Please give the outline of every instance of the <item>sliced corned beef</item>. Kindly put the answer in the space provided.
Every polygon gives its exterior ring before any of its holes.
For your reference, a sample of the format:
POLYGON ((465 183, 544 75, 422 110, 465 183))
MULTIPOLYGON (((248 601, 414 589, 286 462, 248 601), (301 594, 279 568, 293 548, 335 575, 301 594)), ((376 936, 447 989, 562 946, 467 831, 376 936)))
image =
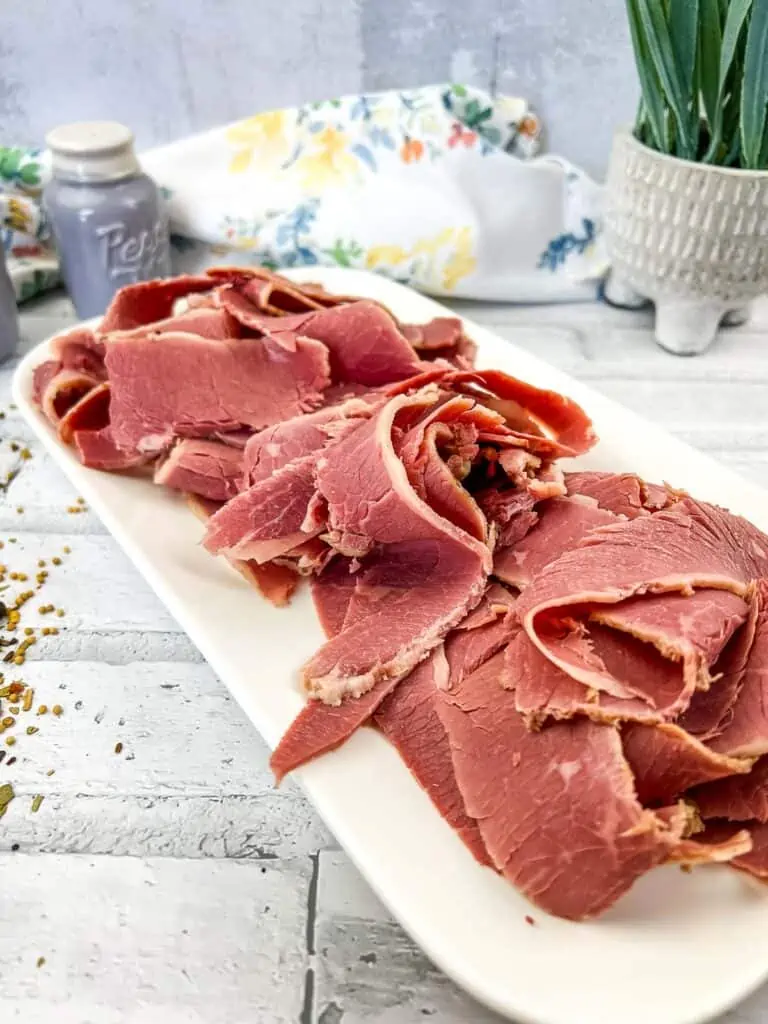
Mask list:
POLYGON ((768 824, 753 822, 746 822, 738 825, 727 821, 714 820, 707 823, 706 829, 698 838, 702 844, 710 844, 714 847, 740 843, 741 838, 746 834, 750 840, 748 848, 738 853, 735 857, 728 858, 731 866, 762 881, 768 881, 768 824))
POLYGON ((530 732, 515 706, 514 694, 500 687, 504 658, 500 652, 449 691, 439 691, 438 710, 449 738, 456 777, 469 815, 476 819, 494 865, 531 900, 550 913, 577 920, 593 916, 608 908, 646 871, 667 859, 670 850, 683 836, 682 831, 671 832, 666 821, 642 807, 635 796, 632 775, 623 754, 617 730, 582 719, 554 724, 538 732, 530 732))
POLYGON ((768 757, 761 757, 748 774, 729 777, 691 790, 688 795, 696 804, 703 819, 720 818, 738 822, 745 822, 753 819, 762 823, 768 823, 768 757))
POLYGON ((123 287, 115 296, 108 308, 97 330, 100 336, 113 331, 124 331, 170 318, 176 301, 190 294, 211 291, 215 282, 208 276, 182 275, 174 278, 141 282, 123 287))
POLYGON ((168 458, 155 470, 154 482, 174 489, 199 495, 214 501, 227 501, 239 492, 242 476, 243 453, 238 449, 216 441, 196 439, 186 439, 178 443, 171 451, 168 458))
MULTIPOLYGON (((261 595, 277 607, 282 607, 288 604, 298 584, 299 578, 290 568, 273 562, 266 565, 259 565, 251 560, 228 559, 233 568, 252 586, 259 591, 261 595)), ((219 509, 221 503, 193 494, 187 494, 188 506, 200 520, 204 522, 219 509)))
POLYGON ((538 520, 538 513, 534 510, 535 500, 529 490, 513 489, 499 489, 492 486, 474 493, 474 497, 488 522, 493 525, 496 537, 494 562, 501 550, 518 543, 533 529, 538 520))
POLYGON ((51 358, 60 361, 62 368, 85 373, 99 380, 107 378, 104 363, 105 346, 103 340, 97 337, 91 329, 83 327, 77 327, 67 333, 56 336, 50 343, 51 358))
POLYGON ((100 379, 83 371, 60 368, 54 373, 51 365, 47 363, 37 369, 38 375, 35 387, 40 391, 40 407, 51 424, 57 425, 70 409, 79 403, 82 398, 101 383, 100 379))
POLYGON ((328 382, 327 350, 315 340, 299 339, 295 353, 288 353, 269 339, 210 340, 186 333, 168 333, 153 337, 149 332, 144 336, 114 336, 108 346, 106 363, 112 388, 111 423, 116 442, 124 448, 153 452, 164 450, 175 436, 200 436, 247 427, 256 430, 310 410, 320 403, 322 390, 328 382))
POLYGON ((307 520, 308 511, 316 494, 314 474, 315 456, 311 454, 292 461, 262 480, 236 495, 209 519, 204 543, 207 550, 214 554, 222 554, 231 558, 250 559, 263 564, 289 551, 319 532, 320 527, 307 520))
POLYGON ((680 719, 680 725, 703 741, 707 741, 718 734, 729 720, 731 709, 741 688, 747 663, 754 639, 757 622, 758 604, 753 590, 746 621, 730 640, 711 670, 714 682, 708 689, 696 691, 690 705, 680 719))
MULTIPOLYGON (((743 669, 738 675, 737 691, 732 702, 719 722, 717 733, 707 743, 713 750, 739 757, 759 757, 768 754, 768 580, 762 579, 756 583, 753 605, 753 617, 747 630, 743 645, 736 651, 737 673, 744 645, 749 644, 749 649, 743 669)), ((718 680, 713 684, 713 688, 729 684, 734 678, 732 669, 727 678, 718 680)))
POLYGON ((645 806, 669 804, 692 787, 734 775, 743 775, 750 771, 753 761, 749 759, 730 757, 713 751, 677 725, 670 723, 651 725, 628 723, 622 729, 622 743, 625 756, 633 771, 638 798, 645 806))
POLYGON ((65 412, 58 425, 58 433, 61 440, 66 443, 70 443, 75 432, 85 430, 90 431, 101 430, 109 425, 110 387, 108 381, 95 386, 85 393, 82 398, 65 412))
POLYGON ((722 510, 686 499, 656 514, 592 531, 578 546, 562 555, 523 592, 518 610, 528 635, 551 661, 587 687, 628 697, 627 689, 595 653, 592 643, 574 643, 574 637, 596 618, 611 627, 608 633, 621 630, 657 647, 663 655, 682 664, 682 683, 678 700, 670 711, 680 712, 686 709, 695 689, 709 684, 710 666, 747 612, 743 598, 768 556, 768 540, 747 522, 722 510), (578 623, 578 630, 561 626, 570 622, 578 623), (691 588, 704 589, 703 596, 691 588), (691 616, 687 614, 689 594, 691 616))
POLYGON ((142 453, 121 448, 115 442, 110 425, 98 430, 77 430, 73 432, 72 439, 81 462, 89 468, 107 471, 122 471, 146 465, 153 457, 142 453))
POLYGON ((329 348, 332 379, 376 386, 409 378, 420 372, 422 364, 414 350, 400 331, 394 318, 376 303, 363 300, 347 305, 321 310, 308 317, 300 327, 301 335, 321 341, 329 348))
POLYGON ((508 584, 521 589, 527 586, 540 571, 566 551, 570 550, 591 530, 617 521, 617 517, 611 512, 601 508, 592 499, 576 496, 567 498, 555 497, 536 506, 538 522, 525 536, 512 546, 506 545, 495 552, 493 574, 508 584))
POLYGON ((437 317, 423 324, 400 324, 401 331, 423 360, 445 359, 462 369, 468 369, 473 366, 476 354, 476 344, 464 334, 462 323, 458 318, 437 317))
POLYGON ((649 484, 635 474, 627 473, 618 474, 605 472, 573 472, 565 475, 565 483, 569 495, 584 495, 595 499, 601 507, 631 519, 650 514, 673 503, 675 497, 667 488, 654 484, 649 484))

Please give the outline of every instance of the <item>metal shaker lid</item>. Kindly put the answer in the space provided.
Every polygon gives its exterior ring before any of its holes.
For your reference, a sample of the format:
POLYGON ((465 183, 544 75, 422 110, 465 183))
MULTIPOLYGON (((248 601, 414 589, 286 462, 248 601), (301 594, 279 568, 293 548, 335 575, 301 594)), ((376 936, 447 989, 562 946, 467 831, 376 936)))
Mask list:
POLYGON ((54 174, 72 180, 93 182, 114 181, 137 173, 141 170, 133 148, 133 133, 126 127, 118 122, 80 122, 60 126, 47 133, 46 142, 52 154, 52 167, 54 174))

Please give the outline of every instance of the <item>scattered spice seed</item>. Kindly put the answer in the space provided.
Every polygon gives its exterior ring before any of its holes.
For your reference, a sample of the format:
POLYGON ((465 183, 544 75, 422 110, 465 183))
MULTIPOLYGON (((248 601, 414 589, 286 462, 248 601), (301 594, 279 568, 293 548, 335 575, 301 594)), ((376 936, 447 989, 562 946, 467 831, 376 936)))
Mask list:
POLYGON ((54 556, 51 560, 53 565, 58 566, 62 564, 62 559, 58 556, 54 556))
POLYGON ((6 728, 13 726, 16 720, 12 717, 6 717, 2 719, 2 725, 6 728))
POLYGON ((11 735, 6 740, 6 745, 10 747, 11 746, 15 745, 16 741, 15 736, 11 735))
POLYGON ((34 629, 31 627, 25 627, 24 632, 25 636, 32 636, 34 633, 34 629))
POLYGON ((36 962, 36 966, 38 969, 44 966, 46 962, 46 960, 44 956, 39 956, 36 962))
POLYGON ((64 617, 65 613, 64 609, 60 608, 56 610, 56 615, 59 617, 64 617))
POLYGON ((6 762, 9 767, 16 763, 17 759, 15 756, 12 756, 8 758, 7 762, 6 762))
POLYGON ((72 549, 68 546, 64 546, 62 550, 66 554, 70 554, 72 549))
POLYGON ((25 447, 21 449, 20 454, 21 458, 25 460, 30 460, 32 457, 32 453, 30 449, 25 447))
POLYGON ((13 441, 11 442, 10 443, 10 447, 11 451, 16 452, 18 452, 20 447, 18 443, 13 441))
POLYGON ((529 915, 526 915, 525 918, 526 923, 530 925, 535 925, 535 919, 529 915))
POLYGON ((19 505, 16 509, 17 514, 23 514, 24 512, 24 507, 19 505))
POLYGON ((58 717, 62 715, 63 711, 62 705, 56 704, 51 709, 54 716, 58 717))
POLYGON ((28 726, 26 730, 27 735, 33 735, 40 731, 39 730, 38 727, 34 726, 28 726))
POLYGON ((49 777, 54 775, 55 774, 55 770, 53 769, 49 769, 46 773, 47 776, 49 777))
POLYGON ((43 704, 40 704, 37 710, 37 715, 42 715, 46 714, 48 710, 47 705, 43 704))
POLYGON ((46 564, 45 560, 41 559, 39 559, 37 564, 39 568, 45 568, 46 564))
POLYGON ((6 751, 1 749, 0 750, 0 764, 4 760, 6 755, 6 751))
POLYGON ((38 794, 33 799, 31 806, 31 812, 36 813, 39 809, 44 799, 44 795, 38 794))
MULTIPOLYGON (((9 543, 13 544, 17 543, 17 539, 15 538, 9 538, 9 543)), ((12 480, 13 476, 14 475, 10 474, 9 475, 9 476, 12 480)))
POLYGON ((123 746, 122 742, 117 742, 114 749, 115 754, 119 754, 123 751, 123 746))
POLYGON ((11 713, 13 715, 18 715, 19 711, 19 709, 17 705, 13 705, 15 706, 12 706, 8 709, 11 713))
POLYGON ((4 815, 9 805, 15 797, 14 789, 10 783, 6 783, 0 786, 0 819, 4 815))

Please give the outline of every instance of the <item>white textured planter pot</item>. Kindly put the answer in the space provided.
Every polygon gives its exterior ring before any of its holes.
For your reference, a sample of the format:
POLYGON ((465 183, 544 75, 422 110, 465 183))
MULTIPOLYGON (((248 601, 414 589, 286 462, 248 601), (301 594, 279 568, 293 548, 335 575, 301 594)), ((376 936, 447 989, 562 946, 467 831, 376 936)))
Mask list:
POLYGON ((711 344, 721 322, 739 323, 747 318, 749 302, 768 291, 768 171, 753 172, 693 163, 658 153, 638 142, 629 132, 620 132, 615 137, 608 174, 605 219, 605 237, 612 270, 606 286, 607 299, 626 306, 648 298, 656 304, 656 340, 666 349, 677 354, 699 354, 711 344))

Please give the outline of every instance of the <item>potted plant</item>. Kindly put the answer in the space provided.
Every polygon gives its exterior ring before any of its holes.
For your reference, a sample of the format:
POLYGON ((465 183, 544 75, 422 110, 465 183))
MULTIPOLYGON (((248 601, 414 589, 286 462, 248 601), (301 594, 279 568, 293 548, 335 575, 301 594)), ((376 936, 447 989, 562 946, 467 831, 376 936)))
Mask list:
POLYGON ((628 306, 650 299, 656 304, 655 338, 665 348, 677 354, 696 354, 709 347, 721 322, 741 322, 747 317, 749 301, 768 291, 768 0, 625 0, 642 96, 634 129, 616 134, 607 180, 605 235, 612 270, 604 292, 609 301, 628 306))

